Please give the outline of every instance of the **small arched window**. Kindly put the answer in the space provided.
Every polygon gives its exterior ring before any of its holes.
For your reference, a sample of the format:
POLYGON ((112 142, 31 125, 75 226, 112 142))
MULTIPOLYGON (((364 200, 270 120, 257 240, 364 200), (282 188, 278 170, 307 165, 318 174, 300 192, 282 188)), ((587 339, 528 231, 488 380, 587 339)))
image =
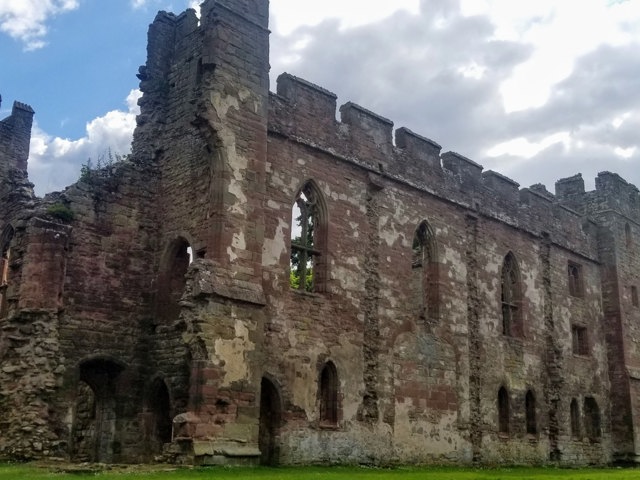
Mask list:
POLYGON ((290 274, 290 286, 295 289, 313 292, 320 292, 325 290, 326 276, 326 245, 327 217, 325 204, 322 195, 314 182, 310 180, 305 183, 296 196, 292 211, 290 274))
POLYGON ((521 336, 523 331, 521 305, 521 286, 518 266, 515 257, 510 251, 504 258, 502 269, 501 294, 502 316, 502 334, 509 336, 521 336))
POLYGON ((573 398, 570 404, 570 416, 571 436, 574 438, 580 438, 581 434, 580 423, 580 417, 579 406, 577 400, 573 398))
POLYGON ((632 234, 630 224, 626 222, 625 227, 625 240, 626 248, 630 250, 633 246, 632 234))
POLYGON ((412 265, 411 290, 413 307, 419 318, 428 319, 434 321, 438 319, 438 295, 437 266, 435 248, 435 236, 428 222, 422 221, 415 232, 412 244, 412 265))
POLYGON ((526 426, 526 430, 527 434, 535 435, 537 432, 536 409, 536 402, 535 397, 532 391, 528 390, 525 397, 526 426))
POLYGON ((335 365, 329 361, 323 367, 321 371, 319 381, 320 421, 322 424, 335 425, 338 423, 339 400, 338 389, 338 375, 335 365))
POLYGON ((509 396, 507 391, 505 387, 501 387, 498 392, 498 396, 497 400, 498 406, 498 432, 502 434, 509 434, 509 421, 510 415, 509 400, 509 396))

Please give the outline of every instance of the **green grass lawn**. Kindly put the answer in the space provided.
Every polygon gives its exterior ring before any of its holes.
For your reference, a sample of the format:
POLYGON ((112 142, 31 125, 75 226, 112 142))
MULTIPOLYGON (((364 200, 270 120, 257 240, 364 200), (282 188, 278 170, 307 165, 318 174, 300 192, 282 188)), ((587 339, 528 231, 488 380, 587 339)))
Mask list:
POLYGON ((502 480, 556 479, 567 480, 621 480, 640 479, 640 469, 567 469, 545 468, 507 468, 485 469, 437 467, 431 468, 405 468, 383 469, 359 467, 241 468, 174 468, 158 466, 144 467, 120 467, 99 471, 93 471, 88 467, 84 471, 78 466, 69 466, 73 473, 64 472, 65 468, 61 466, 46 467, 32 465, 0 464, 0 480, 26 479, 77 480, 87 479, 104 480, 193 480, 206 479, 225 480, 229 479, 296 480, 342 479, 371 480, 502 480))

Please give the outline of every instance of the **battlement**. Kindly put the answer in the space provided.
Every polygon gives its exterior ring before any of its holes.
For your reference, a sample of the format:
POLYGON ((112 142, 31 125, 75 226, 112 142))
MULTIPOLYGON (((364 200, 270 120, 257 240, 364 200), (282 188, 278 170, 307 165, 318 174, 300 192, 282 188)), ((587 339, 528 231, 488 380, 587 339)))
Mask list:
MULTIPOLYGON (((381 172, 389 177, 408 182, 451 201, 481 210, 484 214, 533 231, 555 231, 557 236, 565 236, 570 243, 569 231, 576 238, 584 236, 582 216, 588 214, 586 206, 592 192, 586 192, 582 174, 558 180, 555 185, 555 195, 539 184, 521 189, 519 183, 494 170, 483 171, 483 166, 473 160, 453 151, 441 152, 442 148, 439 144, 404 127, 395 129, 391 120, 352 102, 348 102, 339 107, 340 119, 336 120, 336 94, 305 80, 285 72, 277 78, 277 93, 270 96, 269 130, 325 150, 372 171, 381 172)), ((596 195, 606 198, 607 207, 623 211, 632 216, 638 212, 638 189, 615 174, 602 171, 596 181, 596 195)))

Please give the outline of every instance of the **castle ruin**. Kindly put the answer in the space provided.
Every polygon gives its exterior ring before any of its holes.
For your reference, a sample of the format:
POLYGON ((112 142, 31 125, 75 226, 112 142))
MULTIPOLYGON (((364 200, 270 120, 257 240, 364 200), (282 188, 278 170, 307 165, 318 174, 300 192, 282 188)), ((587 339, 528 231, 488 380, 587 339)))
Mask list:
POLYGON ((581 175, 557 181, 554 195, 540 184, 527 188, 454 152, 442 153, 438 144, 353 103, 342 104, 336 121, 336 95, 290 74, 279 75, 275 93, 269 91, 268 0, 206 0, 199 20, 192 9, 177 16, 161 11, 150 26, 147 62, 138 73, 143 94, 130 157, 99 170, 88 170, 66 190, 37 198, 26 174, 33 109, 16 101, 10 116, 0 122, 1 272, 0 295, 0 456, 17 459, 64 457, 74 461, 141 462, 160 460, 202 464, 397 463, 516 463, 599 464, 640 459, 640 205, 638 189, 612 172, 599 173, 594 191, 586 191, 581 175))

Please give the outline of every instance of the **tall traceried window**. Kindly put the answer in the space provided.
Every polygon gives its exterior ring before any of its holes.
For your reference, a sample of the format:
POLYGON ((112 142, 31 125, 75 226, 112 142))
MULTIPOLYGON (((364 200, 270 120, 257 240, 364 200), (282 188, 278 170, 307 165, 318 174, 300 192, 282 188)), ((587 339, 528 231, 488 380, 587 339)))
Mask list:
POLYGON ((497 404, 498 408, 498 432, 501 434, 508 434, 509 432, 510 407, 509 402, 509 396, 507 391, 505 387, 501 387, 498 392, 497 404))
POLYGON ((501 294, 502 316, 502 334, 509 336, 521 336, 523 332, 521 305, 521 287, 519 271, 515 257, 510 251, 504 258, 502 269, 501 294))
POLYGON ((319 397, 320 423, 327 425, 335 425, 338 423, 339 401, 339 386, 337 370, 334 364, 329 361, 323 367, 320 374, 319 383, 319 397))
POLYGON ((434 321, 438 319, 439 306, 438 283, 438 267, 436 259, 436 251, 435 236, 428 222, 422 221, 415 232, 412 244, 412 261, 411 286, 412 306, 418 317, 434 321))
POLYGON ((325 290, 326 276, 326 253, 327 211, 321 194, 315 183, 310 180, 305 183, 296 196, 292 212, 290 271, 290 286, 295 289, 312 292, 320 292, 325 290))

